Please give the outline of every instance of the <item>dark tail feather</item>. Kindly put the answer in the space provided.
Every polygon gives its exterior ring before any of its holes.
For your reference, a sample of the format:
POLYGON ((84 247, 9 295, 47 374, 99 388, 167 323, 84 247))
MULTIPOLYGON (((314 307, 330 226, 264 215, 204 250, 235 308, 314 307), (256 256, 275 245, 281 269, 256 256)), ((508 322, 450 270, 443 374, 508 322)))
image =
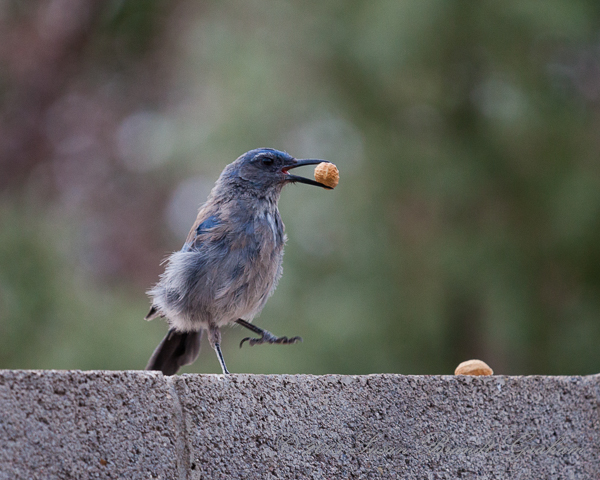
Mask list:
POLYGON ((146 370, 160 370, 165 375, 174 375, 183 366, 193 363, 199 355, 202 330, 198 332, 181 332, 171 329, 155 350, 146 366, 146 370))

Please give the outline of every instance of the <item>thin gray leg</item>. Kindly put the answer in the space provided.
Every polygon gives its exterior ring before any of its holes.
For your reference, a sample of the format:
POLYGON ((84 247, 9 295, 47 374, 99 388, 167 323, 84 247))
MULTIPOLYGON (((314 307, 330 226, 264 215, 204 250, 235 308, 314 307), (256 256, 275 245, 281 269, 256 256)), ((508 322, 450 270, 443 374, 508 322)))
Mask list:
POLYGON ((270 332, 254 325, 242 319, 237 319, 236 323, 260 335, 260 338, 245 337, 240 343, 240 349, 247 340, 250 346, 258 344, 268 343, 273 344, 292 344, 298 342, 302 342, 302 338, 298 336, 289 339, 285 336, 281 337, 277 337, 270 332))
POLYGON ((214 344, 214 348, 217 354, 223 373, 224 374, 230 374, 226 366, 221 349, 219 343, 214 344))
POLYGON ((208 332, 209 342, 211 346, 215 351, 222 369, 223 374, 230 374, 226 366, 220 345, 221 339, 221 334, 219 328, 215 326, 210 326, 208 332))

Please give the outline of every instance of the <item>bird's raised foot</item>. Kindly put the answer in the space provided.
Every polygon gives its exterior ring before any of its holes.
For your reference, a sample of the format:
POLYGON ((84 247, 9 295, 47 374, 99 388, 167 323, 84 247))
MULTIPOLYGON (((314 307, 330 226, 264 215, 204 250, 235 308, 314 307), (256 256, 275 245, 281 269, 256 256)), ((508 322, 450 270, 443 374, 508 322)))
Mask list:
POLYGON ((244 342, 248 341, 249 346, 252 346, 265 343, 274 344, 293 344, 298 342, 302 342, 302 338, 298 336, 293 337, 288 339, 289 338, 285 336, 281 337, 277 337, 271 333, 267 331, 263 331, 260 338, 247 337, 243 339, 240 343, 240 349, 243 346, 244 342))

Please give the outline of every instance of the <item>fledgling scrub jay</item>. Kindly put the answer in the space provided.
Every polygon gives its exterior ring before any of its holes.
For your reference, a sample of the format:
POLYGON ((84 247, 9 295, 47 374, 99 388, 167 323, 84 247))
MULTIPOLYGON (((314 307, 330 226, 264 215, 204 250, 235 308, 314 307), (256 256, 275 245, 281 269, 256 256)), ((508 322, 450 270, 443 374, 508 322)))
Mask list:
POLYGON ((220 348, 221 338, 220 327, 236 323, 258 334, 260 338, 244 338, 239 347, 248 339, 250 345, 266 343, 290 344, 300 341, 300 337, 280 337, 249 323, 263 308, 269 296, 273 293, 282 274, 282 263, 286 236, 278 208, 278 202, 282 188, 285 184, 298 182, 326 188, 330 187, 309 179, 290 174, 289 170, 300 166, 319 164, 325 160, 297 160, 286 153, 272 149, 264 148, 249 151, 224 168, 205 204, 201 208, 182 249, 170 255, 164 272, 159 281, 148 293, 153 303, 146 319, 150 320, 158 316, 165 317, 171 328, 152 355, 146 369, 162 371, 166 375, 175 374, 181 366, 193 363, 199 355, 201 335, 206 329, 210 345, 215 350, 224 374, 229 374, 220 348))

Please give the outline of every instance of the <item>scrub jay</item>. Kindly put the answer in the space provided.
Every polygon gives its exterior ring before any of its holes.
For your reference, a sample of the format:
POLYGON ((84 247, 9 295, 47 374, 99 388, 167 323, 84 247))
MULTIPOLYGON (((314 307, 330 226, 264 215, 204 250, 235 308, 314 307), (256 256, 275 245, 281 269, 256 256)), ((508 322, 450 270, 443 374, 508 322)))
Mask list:
POLYGON ((289 170, 300 166, 318 164, 326 161, 317 159, 298 160, 284 152, 265 148, 249 151, 224 168, 205 204, 201 208, 182 249, 168 257, 165 270, 157 284, 147 292, 153 304, 146 318, 165 317, 171 329, 155 350, 147 365, 146 370, 160 370, 166 375, 174 375, 181 366, 193 363, 199 355, 201 335, 206 329, 210 345, 215 350, 224 374, 229 374, 221 350, 221 326, 236 323, 256 333, 258 338, 243 338, 240 348, 246 340, 251 345, 266 343, 289 344, 301 341, 300 337, 280 337, 249 323, 263 308, 268 298, 274 291, 281 276, 284 245, 287 239, 278 208, 278 201, 284 184, 297 182, 327 188, 324 184, 302 177, 290 174, 289 170))

